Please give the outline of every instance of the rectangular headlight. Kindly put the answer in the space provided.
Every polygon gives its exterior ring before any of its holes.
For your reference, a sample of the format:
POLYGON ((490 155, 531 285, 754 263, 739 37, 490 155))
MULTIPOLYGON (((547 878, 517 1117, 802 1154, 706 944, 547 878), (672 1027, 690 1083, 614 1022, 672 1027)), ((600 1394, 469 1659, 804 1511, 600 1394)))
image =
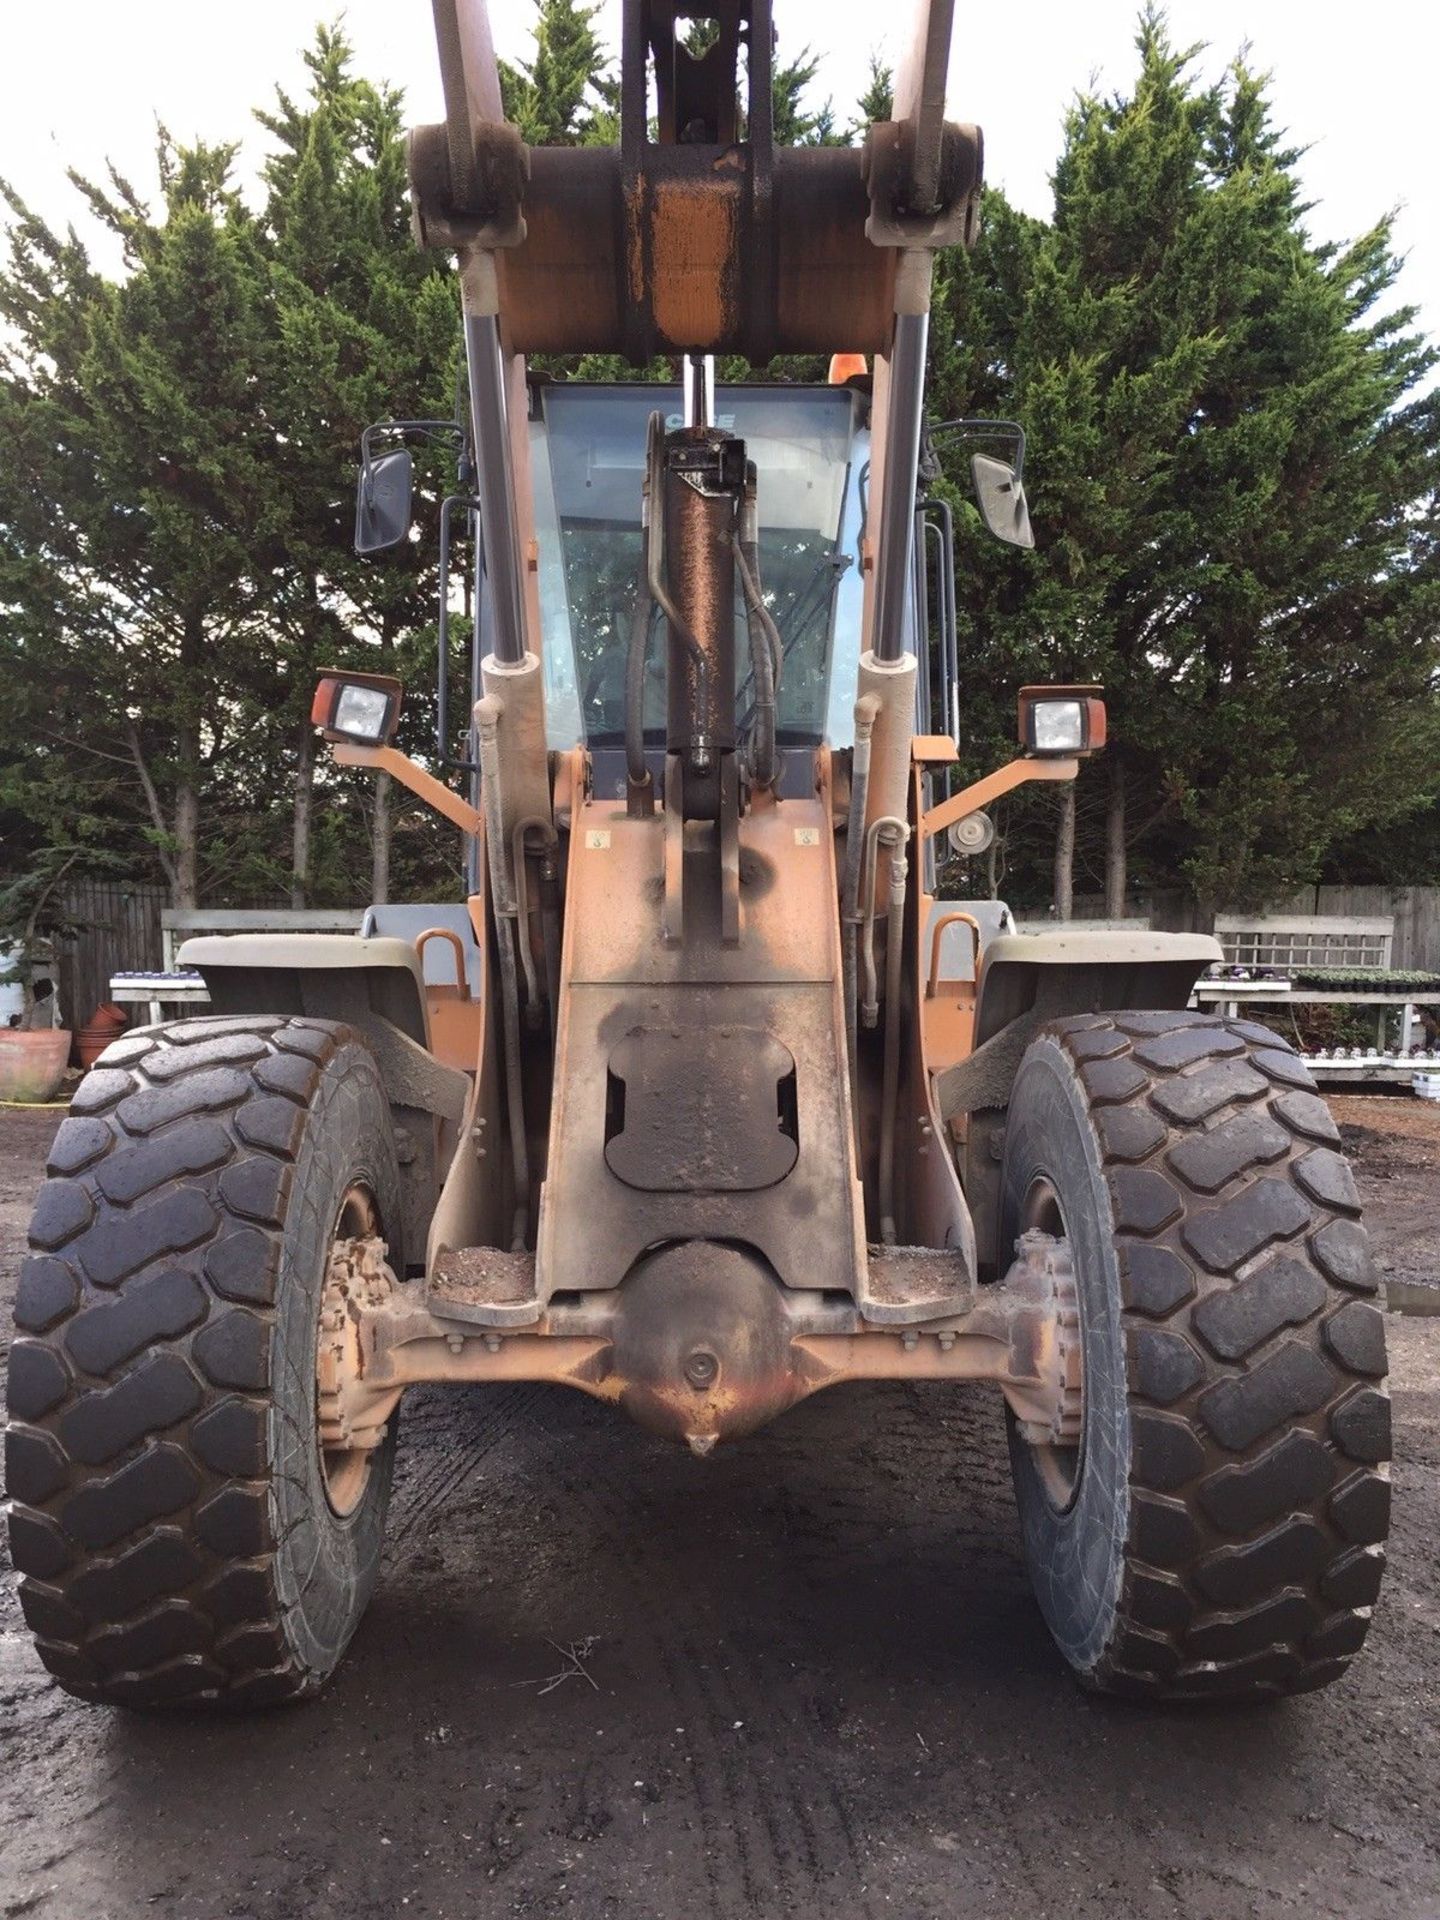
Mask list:
POLYGON ((395 735, 402 697, 402 684, 391 676, 329 672, 323 674, 317 687, 311 713, 312 724, 320 728, 328 739, 370 746, 383 746, 395 735))
POLYGON ((1084 745, 1084 710, 1079 699, 1039 700, 1033 706, 1033 747, 1037 753, 1078 753, 1084 745))
POLYGON ((1103 747, 1106 740, 1106 713, 1100 687, 1092 686, 1030 686, 1021 689, 1019 697, 1019 741, 1028 754, 1040 756, 1070 757, 1092 753, 1103 747))
POLYGON ((390 695, 382 689, 350 683, 342 684, 336 701, 331 723, 333 730, 368 744, 378 744, 384 739, 390 704, 390 695))

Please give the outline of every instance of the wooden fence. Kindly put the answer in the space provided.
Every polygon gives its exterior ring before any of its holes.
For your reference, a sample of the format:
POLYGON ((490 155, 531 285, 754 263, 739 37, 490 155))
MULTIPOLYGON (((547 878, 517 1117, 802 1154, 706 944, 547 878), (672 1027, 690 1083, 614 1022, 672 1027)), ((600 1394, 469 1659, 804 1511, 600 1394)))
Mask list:
MULTIPOLYGON (((161 915, 168 902, 165 888, 149 883, 96 880, 79 883, 68 890, 65 907, 76 932, 60 955, 61 1006, 65 1019, 74 1026, 82 1024, 109 995, 109 977, 115 972, 157 970, 163 965, 161 915)), ((1327 886, 1310 888, 1265 907, 1265 916, 1304 915, 1394 916, 1390 966, 1440 971, 1440 887, 1327 886)), ((1128 903, 1130 915, 1145 918, 1158 930, 1211 931, 1195 904, 1177 889, 1140 897, 1128 903)), ((1079 896, 1074 904, 1076 920, 1091 921, 1103 918, 1103 900, 1098 896, 1079 896)), ((1039 924, 1039 917, 1032 915, 1026 924, 1039 924)))
POLYGON ((110 999, 110 977, 116 973, 158 971, 173 964, 173 948, 194 931, 253 930, 262 917, 267 928, 303 926, 311 930, 359 930, 364 908, 298 913, 278 909, 266 916, 228 909, 181 912, 170 910, 168 889, 153 883, 97 879, 78 882, 66 891, 63 910, 73 931, 58 955, 62 1017, 72 1029, 87 1023, 97 1006, 110 999))
MULTIPOLYGON (((1389 957, 1390 967, 1440 972, 1440 887, 1316 886, 1265 905, 1262 916, 1271 920, 1288 916, 1347 916, 1367 920, 1393 916, 1394 934, 1389 957)), ((1163 890, 1130 901, 1130 912, 1147 918, 1157 931, 1212 932, 1212 920, 1201 914, 1195 902, 1179 890, 1163 890)), ((1088 921, 1103 917, 1103 900, 1099 895, 1076 897, 1075 919, 1088 921)))
POLYGON ((63 906, 74 933, 61 947, 59 965, 62 1018, 73 1028, 88 1022, 96 1007, 109 999, 109 976, 118 971, 156 969, 161 965, 161 913, 169 898, 166 888, 152 883, 99 879, 80 882, 67 889, 63 906))
POLYGON ((1389 964, 1395 968, 1414 968, 1440 972, 1440 887, 1391 888, 1375 886, 1326 886, 1307 889, 1272 911, 1297 911, 1314 914, 1358 916, 1393 916, 1395 924, 1389 964))

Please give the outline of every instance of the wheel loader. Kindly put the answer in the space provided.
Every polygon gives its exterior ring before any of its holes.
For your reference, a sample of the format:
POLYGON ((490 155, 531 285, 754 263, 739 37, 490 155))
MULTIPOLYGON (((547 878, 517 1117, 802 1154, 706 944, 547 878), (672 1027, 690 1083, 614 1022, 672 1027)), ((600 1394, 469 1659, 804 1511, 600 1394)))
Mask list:
MULTIPOLYGON (((923 493, 924 379, 933 256, 976 235, 981 134, 944 118, 952 0, 923 4, 898 73, 893 115, 855 148, 775 147, 770 0, 624 0, 619 147, 532 150, 505 118, 483 0, 433 0, 447 116, 409 141, 416 235, 459 258, 469 405, 464 423, 386 423, 365 435, 355 531, 364 552, 408 538, 415 438, 453 444, 461 477, 441 513, 444 624, 452 538, 473 550, 476 601, 466 749, 453 763, 449 636, 441 636, 439 751, 428 769, 394 747, 402 688, 381 674, 327 672, 313 713, 340 766, 386 770, 464 836, 465 899, 370 910, 360 934, 193 939, 180 956, 204 975, 214 1012, 127 1034, 88 1073, 56 1138, 20 1278, 9 1378, 8 1486, 22 1606, 44 1664, 72 1694, 139 1707, 280 1702, 315 1692, 339 1662, 376 1582, 402 1395, 414 1383, 564 1382, 705 1457, 840 1381, 983 1382, 1004 1399, 1019 1519, 1040 1614, 1085 1685, 1149 1700, 1246 1699, 1325 1686, 1361 1647, 1377 1596, 1390 1497, 1383 1327, 1354 1185, 1330 1117, 1295 1053, 1268 1028, 1186 1010, 1212 939, 1060 927, 1021 936, 998 903, 942 897, 946 849, 983 846, 988 803, 1030 781, 1069 782, 1106 736, 1098 688, 1019 688, 1017 756, 977 784, 960 782, 956 741, 967 719, 946 509, 923 493), (588 385, 527 374, 527 355, 669 359, 675 380, 588 385), (716 359, 829 354, 828 382, 716 385, 716 359)), ((983 521, 1022 555, 1031 538, 1018 427, 960 422, 983 521)))

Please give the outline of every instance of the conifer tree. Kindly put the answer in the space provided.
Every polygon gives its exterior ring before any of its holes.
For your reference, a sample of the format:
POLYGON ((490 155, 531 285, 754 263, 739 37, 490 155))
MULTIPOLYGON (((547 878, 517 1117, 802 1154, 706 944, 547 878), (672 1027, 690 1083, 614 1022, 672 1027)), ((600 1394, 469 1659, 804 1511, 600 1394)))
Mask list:
POLYGON ((1111 704, 1113 745, 1081 781, 1081 817, 1103 821, 1101 841, 1079 855, 1105 876, 1109 910, 1122 911, 1132 854, 1149 882, 1187 884, 1207 905, 1253 904, 1317 877, 1331 842, 1365 823, 1401 818, 1435 792, 1437 576, 1424 513, 1440 477, 1440 404, 1418 396, 1436 359, 1405 310, 1384 312, 1398 272, 1386 220, 1347 249, 1310 240, 1291 151, 1270 126, 1263 81, 1238 63, 1217 87, 1200 86, 1153 10, 1140 20, 1138 78, 1128 95, 1081 98, 1068 117, 1050 224, 1025 218, 992 193, 977 254, 947 259, 939 279, 933 357, 936 405, 946 414, 1018 416, 1030 436, 1025 469, 1038 551, 1022 559, 967 536, 959 584, 970 684, 989 753, 1003 724, 984 691, 1026 678, 1103 680, 1111 704))
POLYGON ((530 145, 577 145, 607 143, 616 137, 611 122, 618 119, 618 100, 604 51, 594 27, 600 8, 575 4, 575 0, 538 0, 533 59, 527 64, 500 63, 502 97, 507 118, 514 122, 530 145))
POLYGON ((893 112, 893 70, 873 51, 869 57, 869 75, 866 87, 856 103, 855 119, 851 129, 851 139, 862 139, 871 123, 889 121, 893 112))
MULTIPOLYGON (((422 686, 431 682, 435 587, 433 535, 377 560, 359 560, 352 551, 353 497, 349 485, 364 427, 389 418, 448 417, 454 409, 459 340, 457 299, 448 261, 417 249, 409 232, 401 97, 354 76, 349 45, 337 31, 321 28, 305 57, 310 89, 299 107, 281 92, 275 110, 257 116, 277 144, 265 168, 266 199, 261 216, 277 345, 271 399, 277 431, 272 455, 285 509, 275 552, 276 638, 268 700, 287 737, 293 820, 289 887, 294 905, 304 904, 311 884, 314 785, 318 776, 333 799, 355 792, 353 777, 337 784, 317 760, 308 710, 317 670, 328 664, 363 663, 388 671, 410 667, 422 686)), ((387 898, 390 863, 389 777, 375 777, 370 893, 387 898)), ((443 481, 444 469, 421 459, 421 473, 443 481)))
MULTIPOLYGON (((124 274, 112 283, 96 272, 80 239, 56 234, 10 194, 9 266, 0 275, 0 428, 12 456, 0 466, 0 577, 5 758, 0 767, 0 803, 45 840, 57 793, 69 791, 77 818, 97 823, 98 840, 148 844, 178 906, 204 894, 353 900, 369 889, 355 856, 371 832, 353 807, 354 781, 330 789, 339 806, 317 820, 312 803, 316 766, 307 709, 317 667, 420 648, 433 633, 433 541, 416 543, 368 567, 349 551, 358 435, 371 420, 452 412, 458 339, 453 275, 409 237, 399 97, 354 79, 344 39, 322 30, 309 54, 310 94, 298 105, 282 94, 263 122, 276 141, 258 213, 231 186, 232 149, 158 144, 159 204, 153 213, 129 181, 75 182, 95 219, 121 239, 124 274)), ((384 885, 389 846, 383 788, 373 808, 375 877, 384 885)), ((420 858, 430 860, 435 843, 427 827, 420 858)))
POLYGON ((0 313, 12 331, 0 393, 0 429, 10 450, 0 507, 7 573, 17 587, 7 645, 22 657, 11 697, 46 747, 35 755, 34 777, 43 787, 57 755, 82 788, 116 794, 113 768, 126 768, 125 802, 154 850, 178 906, 195 905, 200 883, 202 794, 227 744, 236 666, 258 621, 251 535, 263 532, 274 513, 274 488, 253 429, 256 395, 264 380, 268 327, 258 233, 228 184, 230 149, 176 150, 162 132, 159 153, 164 217, 154 222, 129 184, 114 175, 108 189, 77 181, 96 215, 121 238, 129 277, 114 285, 100 279, 73 233, 63 241, 7 192, 13 216, 10 269, 0 282, 0 313))
MULTIPOLYGON (((1141 16, 1134 84, 1112 96, 1080 95, 1067 119, 1050 220, 1029 218, 991 192, 979 248, 939 258, 930 347, 934 415, 1019 418, 1029 435, 1025 474, 1039 544, 1033 556, 994 546, 968 503, 968 442, 941 437, 942 491, 960 510, 959 592, 968 760, 979 768, 1007 751, 1018 682, 1098 678, 1108 687, 1114 744, 1080 779, 1059 891, 1104 885, 1112 912, 1123 910, 1128 883, 1186 885, 1208 905, 1254 904, 1355 863, 1372 880, 1430 875, 1425 826, 1440 803, 1440 397, 1429 386, 1437 358, 1395 299, 1398 268, 1388 219, 1344 247, 1317 243, 1298 182, 1299 153, 1272 126, 1266 82, 1241 63, 1207 87, 1153 9, 1141 16)), ((304 710, 318 665, 391 663, 410 680, 409 744, 423 750, 433 652, 433 530, 375 564, 349 552, 355 445, 370 420, 451 413, 459 353, 453 275, 409 239, 400 98, 355 76, 342 35, 321 31, 307 56, 307 90, 259 116, 272 145, 257 206, 235 191, 230 148, 159 141, 155 206, 123 178, 76 183, 91 217, 120 239, 123 271, 107 278, 73 232, 57 233, 9 194, 8 257, 0 267, 0 833, 21 857, 151 860, 181 905, 203 897, 350 900, 392 884, 388 794, 316 764, 304 710)), ((532 141, 615 141, 619 82, 587 6, 539 0, 534 58, 504 73, 506 105, 532 141)), ((1057 808, 1052 794, 1014 802, 995 863, 1035 899, 1049 891, 1057 808)), ((809 48, 776 68, 777 140, 834 140, 832 110, 807 106, 819 66, 809 48)), ((420 824, 397 844, 395 885, 434 888, 443 843, 420 824)), ((875 59, 849 138, 892 111, 890 73, 875 59)), ((422 520, 447 475, 420 462, 422 520)), ((586 377, 633 377, 633 370, 591 356, 586 377)), ((820 364, 792 360, 776 376, 822 378, 820 364)))

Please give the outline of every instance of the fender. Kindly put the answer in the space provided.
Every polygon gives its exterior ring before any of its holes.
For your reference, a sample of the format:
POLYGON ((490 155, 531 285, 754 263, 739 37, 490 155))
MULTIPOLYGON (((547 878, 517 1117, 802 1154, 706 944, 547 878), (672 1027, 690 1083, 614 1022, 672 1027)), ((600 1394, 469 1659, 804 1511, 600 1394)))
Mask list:
POLYGON ((345 1021, 363 1028, 367 1017, 384 1019, 415 1043, 429 1050, 430 1036, 421 960, 410 940, 341 934, 275 934, 206 935, 185 941, 177 957, 180 965, 198 970, 203 976, 216 1014, 266 1013, 298 1014, 345 1021))
POLYGON ((972 1054, 934 1077, 935 1100, 943 1123, 956 1145, 963 1186, 974 1222, 982 1270, 1003 1271, 1005 1250, 996 1250, 994 1265, 985 1256, 995 1245, 998 1215, 998 1180, 1005 1111, 1019 1063, 1035 1032, 1049 1021, 1069 1015, 1110 1011, 1183 1009, 1202 970, 1224 957, 1219 943, 1209 935, 1067 930, 1035 935, 1001 935, 988 943, 981 966, 972 1054))
POLYGON ((202 972, 215 1014, 295 1014, 342 1022, 360 1032, 375 1058, 396 1131, 409 1244, 423 1249, 444 1178, 453 1160, 472 1092, 472 1077, 434 1057, 420 955, 408 939, 341 934, 248 934, 198 937, 183 944, 178 961, 202 972))
POLYGON ((1067 929, 1036 935, 1002 935, 988 942, 979 985, 975 1035, 977 1049, 1016 1019, 1033 1011, 1045 1017, 1123 1009, 1183 1009, 1201 971, 1224 958, 1220 944, 1212 936, 1156 932, 1078 931, 1067 929))

